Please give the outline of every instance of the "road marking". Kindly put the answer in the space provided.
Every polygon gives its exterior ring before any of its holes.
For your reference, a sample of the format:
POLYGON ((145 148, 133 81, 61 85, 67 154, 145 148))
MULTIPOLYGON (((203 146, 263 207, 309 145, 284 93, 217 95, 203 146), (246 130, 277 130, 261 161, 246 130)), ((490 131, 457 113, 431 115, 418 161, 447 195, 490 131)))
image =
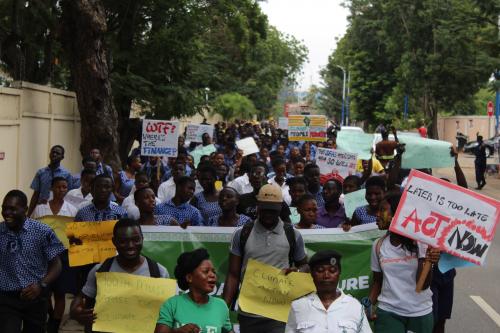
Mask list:
POLYGON ((470 295, 470 298, 488 315, 500 328, 500 314, 497 313, 482 297, 478 296, 474 296, 470 295))

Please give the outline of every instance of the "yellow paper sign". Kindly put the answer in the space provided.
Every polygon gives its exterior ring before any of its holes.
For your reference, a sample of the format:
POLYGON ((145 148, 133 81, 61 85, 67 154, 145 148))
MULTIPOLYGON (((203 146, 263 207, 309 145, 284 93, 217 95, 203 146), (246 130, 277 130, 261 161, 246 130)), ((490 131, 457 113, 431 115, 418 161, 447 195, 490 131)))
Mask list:
POLYGON ((287 275, 283 274, 280 269, 267 265, 255 260, 250 259, 246 269, 242 286, 238 301, 240 308, 246 312, 259 315, 276 320, 286 322, 292 301, 316 290, 310 274, 304 273, 291 273, 287 275))
POLYGON ((69 243, 68 239, 66 235, 66 224, 74 221, 74 218, 72 217, 53 215, 49 215, 36 219, 39 221, 47 225, 52 228, 57 237, 62 243, 67 250, 69 247, 69 243))
POLYGON ((218 181, 220 180, 216 181, 215 182, 215 188, 217 191, 221 191, 223 187, 223 185, 222 181, 218 181))
POLYGON ((157 321, 160 307, 163 302, 176 294, 176 280, 161 278, 153 278, 124 273, 107 272, 105 273, 96 273, 97 283, 97 291, 96 302, 94 310, 96 314, 97 318, 93 326, 93 331, 124 333, 153 332, 157 321))
POLYGON ((107 258, 115 256, 116 250, 112 242, 113 228, 117 221, 100 221, 98 222, 79 222, 67 223, 66 232, 70 244, 68 249, 69 259, 70 267, 102 262, 107 258))

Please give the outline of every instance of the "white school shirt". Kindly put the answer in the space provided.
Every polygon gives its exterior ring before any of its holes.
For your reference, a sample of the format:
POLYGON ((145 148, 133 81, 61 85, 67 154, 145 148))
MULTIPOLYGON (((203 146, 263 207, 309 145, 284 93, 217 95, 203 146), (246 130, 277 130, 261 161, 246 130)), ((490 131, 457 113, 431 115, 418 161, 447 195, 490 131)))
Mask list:
POLYGON ((227 186, 234 188, 240 195, 253 192, 253 188, 249 181, 249 178, 247 173, 245 173, 245 174, 241 176, 236 178, 228 183, 227 186))
MULTIPOLYGON (((158 199, 163 203, 167 201, 172 199, 175 195, 176 191, 176 185, 173 179, 173 176, 166 181, 161 184, 158 189, 158 199)), ((195 194, 202 192, 203 190, 198 180, 196 180, 195 183, 195 194)))
POLYGON ((345 294, 339 290, 341 294, 326 310, 316 292, 304 296, 292 302, 291 308, 285 330, 285 333, 357 333, 373 333, 367 320, 363 306, 353 297, 345 294))
POLYGON ((77 210, 77 208, 69 203, 65 201, 64 201, 62 206, 60 210, 57 214, 54 214, 51 209, 49 203, 37 205, 33 212, 31 217, 35 219, 38 218, 45 216, 52 216, 52 215, 72 217, 76 216, 77 210))
POLYGON ((418 265, 418 259, 419 258, 425 258, 427 247, 425 244, 418 244, 418 254, 409 252, 401 245, 397 246, 393 246, 390 241, 390 235, 384 239, 380 249, 380 258, 377 258, 376 248, 377 240, 373 243, 371 258, 371 270, 374 272, 383 272, 383 277, 381 293, 378 298, 378 307, 386 311, 391 312, 404 317, 417 317, 426 315, 432 312, 432 291, 428 288, 418 293, 415 290, 418 265))
POLYGON ((85 205, 92 202, 93 198, 91 193, 89 193, 85 196, 84 197, 80 186, 80 188, 75 189, 68 191, 64 198, 64 200, 68 202, 74 206, 78 208, 78 207, 82 206, 82 202, 85 205))
MULTIPOLYGON (((138 208, 135 203, 134 197, 133 193, 132 195, 127 196, 122 203, 122 208, 124 208, 127 212, 127 216, 130 218, 138 220, 140 216, 140 212, 138 208)), ((155 198, 156 202, 156 205, 159 205, 161 202, 159 198, 155 198)))

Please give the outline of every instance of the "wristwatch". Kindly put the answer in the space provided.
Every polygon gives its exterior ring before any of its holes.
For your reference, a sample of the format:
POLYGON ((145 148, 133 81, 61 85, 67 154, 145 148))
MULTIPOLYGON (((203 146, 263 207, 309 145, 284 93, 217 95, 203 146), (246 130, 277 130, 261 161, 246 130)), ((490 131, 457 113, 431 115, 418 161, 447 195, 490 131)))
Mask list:
POLYGON ((46 291, 48 288, 48 284, 43 281, 40 281, 39 284, 42 290, 42 291, 46 291))

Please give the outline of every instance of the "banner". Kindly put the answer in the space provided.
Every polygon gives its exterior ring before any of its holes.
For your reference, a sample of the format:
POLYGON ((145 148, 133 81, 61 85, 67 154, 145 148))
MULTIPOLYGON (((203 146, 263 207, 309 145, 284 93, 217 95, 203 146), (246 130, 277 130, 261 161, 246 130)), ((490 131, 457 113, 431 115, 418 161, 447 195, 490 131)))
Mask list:
POLYGON ((483 264, 492 241, 500 218, 500 202, 456 185, 412 169, 396 213, 392 221, 390 230, 403 236, 423 242, 455 256, 479 265, 483 264))
POLYGON ((416 136, 402 134, 397 136, 401 143, 405 143, 405 151, 402 157, 402 163, 401 167, 407 169, 439 168, 453 167, 455 163, 455 159, 450 154, 451 143, 444 141, 428 139, 416 136))
POLYGON ((316 154, 316 163, 320 169, 320 173, 324 175, 331 174, 337 174, 344 178, 350 175, 355 174, 357 161, 357 154, 353 153, 344 152, 339 150, 323 148, 318 148, 316 154))
POLYGON ((259 152, 259 149, 255 141, 252 137, 249 137, 236 141, 237 148, 243 151, 243 156, 245 156, 259 152))
POLYGON ((185 140, 187 141, 196 142, 202 142, 202 138, 203 134, 207 133, 210 137, 212 140, 213 138, 214 130, 214 126, 212 125, 194 124, 188 124, 186 127, 186 136, 185 140))
POLYGON ((327 117, 320 115, 290 115, 288 118, 288 137, 289 141, 327 141, 327 117))
MULTIPOLYGON (((235 228, 225 227, 189 227, 185 230, 178 227, 142 226, 144 237, 143 254, 159 262, 166 267, 172 276, 178 256, 185 251, 189 251, 202 247, 206 248, 210 254, 210 258, 217 272, 217 287, 213 294, 220 296, 223 290, 223 286, 228 268, 229 248, 231 239, 235 228)), ((345 232, 340 228, 305 230, 300 230, 304 240, 307 254, 309 258, 316 252, 323 249, 335 249, 343 255, 342 262, 342 272, 339 284, 339 288, 359 299, 368 295, 369 281, 371 275, 370 264, 370 259, 372 244, 375 239, 382 236, 385 232, 379 230, 375 224, 354 226, 350 232, 345 232)))
POLYGON ((117 221, 100 221, 98 222, 79 222, 67 223, 66 228, 66 234, 69 241, 68 256, 69 254, 69 263, 71 267, 103 262, 107 258, 112 257, 116 255, 116 249, 112 242, 113 232, 113 228, 117 221))
POLYGON ((36 219, 39 221, 49 226, 53 230, 57 237, 62 243, 67 250, 69 247, 69 243, 68 239, 66 235, 66 224, 74 221, 74 217, 61 216, 55 215, 49 215, 36 219))
POLYGON ((126 273, 106 272, 101 273, 96 273, 97 287, 96 303, 94 309, 97 318, 93 326, 94 331, 127 333, 148 332, 154 332, 160 307, 169 298, 175 295, 177 287, 176 280, 170 279, 145 277, 126 273))
POLYGON ((288 130, 288 118, 286 117, 279 117, 278 122, 278 128, 284 130, 288 130))
POLYGON ((287 275, 282 274, 280 269, 267 265, 255 260, 250 259, 247 265, 244 278, 238 300, 241 309, 246 312, 263 316, 279 321, 286 322, 292 301, 316 290, 310 273, 299 273, 293 272, 287 275))
POLYGON ((179 126, 179 121, 152 120, 144 119, 142 128, 141 151, 141 156, 157 156, 176 157, 178 148, 179 126))
POLYGON ((337 143, 337 149, 348 152, 358 154, 358 159, 365 160, 369 160, 372 155, 371 151, 373 147, 373 142, 374 138, 373 134, 362 133, 355 131, 343 131, 341 130, 337 132, 336 145, 337 143))

